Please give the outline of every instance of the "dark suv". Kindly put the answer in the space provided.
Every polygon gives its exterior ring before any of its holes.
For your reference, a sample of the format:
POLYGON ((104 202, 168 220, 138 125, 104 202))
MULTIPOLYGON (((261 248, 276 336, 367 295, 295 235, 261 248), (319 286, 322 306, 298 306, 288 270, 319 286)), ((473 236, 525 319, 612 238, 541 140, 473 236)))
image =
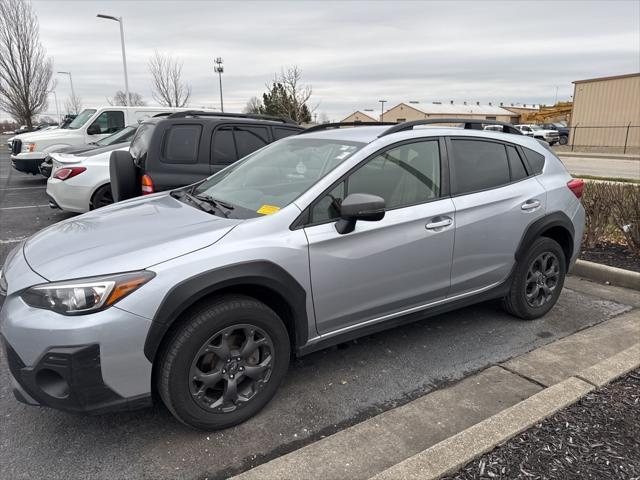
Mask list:
POLYGON ((215 113, 195 111, 186 111, 148 119, 141 123, 128 151, 113 151, 110 161, 110 172, 112 189, 115 201, 172 189, 200 181, 253 152, 277 140, 299 133, 303 128, 287 120, 271 116, 215 113))

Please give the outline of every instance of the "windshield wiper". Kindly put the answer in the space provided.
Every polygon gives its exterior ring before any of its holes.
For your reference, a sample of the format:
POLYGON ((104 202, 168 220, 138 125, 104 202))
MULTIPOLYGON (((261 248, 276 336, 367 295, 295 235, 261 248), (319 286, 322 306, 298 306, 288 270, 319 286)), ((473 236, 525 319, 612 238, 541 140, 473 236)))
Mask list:
POLYGON ((234 210, 235 207, 232 205, 223 201, 216 199, 208 195, 202 194, 198 194, 193 197, 208 204, 222 211, 223 215, 228 218, 230 211, 234 210))
MULTIPOLYGON (((216 210, 213 205, 194 196, 183 190, 171 191, 170 195, 174 198, 181 200, 187 200, 198 208, 208 213, 214 213, 216 210)), ((218 208, 217 210, 221 211, 224 215, 225 212, 218 208)))

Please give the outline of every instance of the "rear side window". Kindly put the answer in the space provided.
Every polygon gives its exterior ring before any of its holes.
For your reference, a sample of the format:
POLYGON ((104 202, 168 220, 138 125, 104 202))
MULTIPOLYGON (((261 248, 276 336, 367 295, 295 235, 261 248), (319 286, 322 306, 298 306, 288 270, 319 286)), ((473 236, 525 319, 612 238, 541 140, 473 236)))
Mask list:
POLYGON ((267 128, 266 127, 246 126, 235 126, 234 132, 238 156, 238 158, 242 158, 265 146, 269 143, 267 128))
POLYGON ((275 140, 279 140, 296 134, 300 132, 297 130, 286 128, 274 127, 273 129, 275 140))
POLYGON ((165 136, 163 149, 162 162, 173 164, 193 164, 198 162, 198 151, 202 127, 199 125, 176 125, 171 127, 165 136))
POLYGON ((512 181, 517 181, 527 177, 527 173, 521 158, 517 151, 515 147, 511 146, 506 146, 512 181))
POLYGON ((231 127, 226 127, 215 130, 217 131, 214 133, 211 151, 212 151, 212 163, 217 164, 228 165, 235 162, 238 158, 233 136, 233 131, 231 127))
POLYGON ((453 194, 461 194, 493 188, 510 183, 509 166, 506 151, 503 144, 484 141, 451 139, 453 162, 453 194))
POLYGON ((522 147, 533 174, 538 174, 542 172, 545 163, 545 159, 544 155, 542 155, 528 148, 522 147))

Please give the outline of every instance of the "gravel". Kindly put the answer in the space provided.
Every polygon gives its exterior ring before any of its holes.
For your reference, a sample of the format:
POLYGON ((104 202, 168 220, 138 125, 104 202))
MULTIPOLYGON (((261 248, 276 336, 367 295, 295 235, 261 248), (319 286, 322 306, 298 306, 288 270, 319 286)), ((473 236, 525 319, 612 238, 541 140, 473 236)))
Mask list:
POLYGON ((577 403, 561 411, 464 467, 456 474, 444 478, 448 480, 487 479, 524 479, 528 480, 547 479, 569 480, 576 479, 615 479, 640 480, 640 369, 607 386, 587 395, 577 403))

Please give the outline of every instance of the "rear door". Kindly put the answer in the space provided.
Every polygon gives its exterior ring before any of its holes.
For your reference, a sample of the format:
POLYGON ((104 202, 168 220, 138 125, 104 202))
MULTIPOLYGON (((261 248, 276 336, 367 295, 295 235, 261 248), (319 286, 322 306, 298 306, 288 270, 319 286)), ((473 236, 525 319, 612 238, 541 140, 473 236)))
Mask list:
POLYGON ((452 200, 455 206, 455 240, 451 279, 451 296, 478 290, 500 283, 508 277, 515 263, 515 252, 528 225, 544 215, 546 207, 546 193, 535 177, 528 172, 516 146, 508 143, 471 137, 451 137, 447 141, 451 173, 452 200))
POLYGON ((153 181, 156 191, 160 191, 175 188, 197 182, 209 176, 209 165, 199 161, 201 149, 207 147, 202 145, 203 131, 203 125, 196 123, 187 123, 183 124, 170 124, 163 133, 157 158, 148 158, 146 164, 146 171, 153 181))

